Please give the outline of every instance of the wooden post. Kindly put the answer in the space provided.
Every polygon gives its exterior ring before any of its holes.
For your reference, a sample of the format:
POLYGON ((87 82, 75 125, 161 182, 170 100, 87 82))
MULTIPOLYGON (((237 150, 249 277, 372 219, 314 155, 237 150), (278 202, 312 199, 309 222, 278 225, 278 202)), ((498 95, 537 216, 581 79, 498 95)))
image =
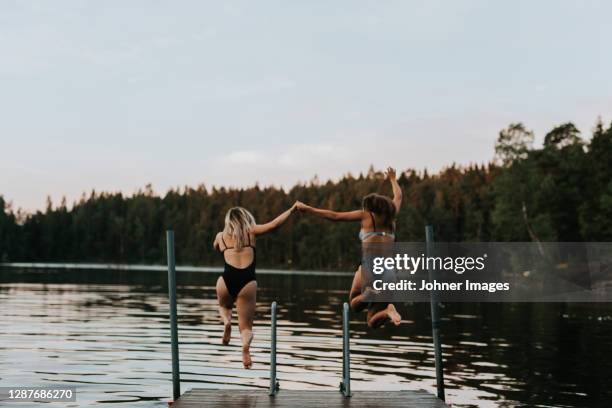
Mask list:
MULTIPOLYGON (((443 373, 442 352, 439 334, 440 327, 439 308, 436 292, 431 290, 431 310, 432 334, 434 346, 436 375, 437 391, 437 395, 441 400, 445 401, 444 378, 443 373)), ((433 256, 433 244, 434 240, 433 235, 433 227, 429 225, 425 228, 426 238, 426 256, 433 256)), ((428 268, 429 281, 433 283, 433 271, 428 268)))
POLYGON ((180 390, 179 352, 178 345, 177 308, 176 295, 176 281, 175 258, 174 231, 168 230, 166 235, 167 241, 168 282, 170 317, 171 341, 172 367, 173 399, 175 401, 180 398, 181 393, 180 390))
POLYGON ((343 305, 343 372, 342 381, 340 384, 340 390, 346 398, 351 396, 350 379, 350 338, 349 315, 349 305, 345 302, 343 305))
POLYGON ((274 301, 271 306, 271 340, 270 363, 270 384, 269 395, 272 396, 276 395, 276 394, 279 389, 279 383, 276 376, 276 346, 277 340, 276 331, 277 321, 277 303, 278 302, 274 301))

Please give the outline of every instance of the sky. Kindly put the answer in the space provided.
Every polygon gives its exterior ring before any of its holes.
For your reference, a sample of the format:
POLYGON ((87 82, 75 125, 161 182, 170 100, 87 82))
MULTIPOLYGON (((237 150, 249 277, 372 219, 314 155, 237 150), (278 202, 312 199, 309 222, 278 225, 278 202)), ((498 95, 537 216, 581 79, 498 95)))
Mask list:
POLYGON ((150 182, 159 194, 178 186, 249 186, 253 184, 287 186, 317 177, 324 180, 367 171, 369 166, 436 171, 450 164, 484 163, 492 159, 494 143, 499 130, 518 120, 534 131, 538 142, 553 126, 572 120, 588 139, 598 117, 609 123, 612 119, 612 55, 610 51, 612 3, 604 1, 376 1, 128 1, 50 1, 3 0, 0 6, 0 195, 26 211, 44 209, 47 195, 56 203, 65 195, 69 203, 92 190, 132 193, 150 182))

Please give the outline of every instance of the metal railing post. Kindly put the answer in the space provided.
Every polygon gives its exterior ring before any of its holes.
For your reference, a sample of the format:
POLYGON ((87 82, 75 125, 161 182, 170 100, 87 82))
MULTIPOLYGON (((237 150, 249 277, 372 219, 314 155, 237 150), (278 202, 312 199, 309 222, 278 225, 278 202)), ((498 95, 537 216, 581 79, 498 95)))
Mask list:
POLYGON ((340 384, 340 390, 346 398, 351 396, 350 381, 350 342, 349 319, 349 305, 345 302, 343 305, 343 368, 342 381, 340 384))
POLYGON ((174 232, 171 229, 166 232, 167 244, 168 279, 170 323, 171 337, 172 371, 173 393, 173 398, 175 401, 180 398, 181 393, 180 390, 179 352, 178 345, 177 308, 176 295, 176 280, 175 257, 174 232))
MULTIPOLYGON (((440 330, 440 326, 439 307, 435 291, 431 291, 431 306, 432 336, 433 337, 435 360, 437 391, 437 395, 441 400, 445 400, 444 378, 443 371, 442 352, 439 334, 440 330)), ((433 235, 433 227, 429 225, 425 227, 426 239, 426 253, 428 257, 433 256, 433 244, 434 240, 433 235)), ((433 283, 433 271, 428 268, 429 281, 433 283)))
POLYGON ((272 396, 276 395, 279 389, 279 382, 277 381, 276 370, 276 354, 277 332, 276 328, 277 326, 277 303, 278 302, 274 301, 271 306, 271 341, 270 364, 270 384, 269 395, 272 396))

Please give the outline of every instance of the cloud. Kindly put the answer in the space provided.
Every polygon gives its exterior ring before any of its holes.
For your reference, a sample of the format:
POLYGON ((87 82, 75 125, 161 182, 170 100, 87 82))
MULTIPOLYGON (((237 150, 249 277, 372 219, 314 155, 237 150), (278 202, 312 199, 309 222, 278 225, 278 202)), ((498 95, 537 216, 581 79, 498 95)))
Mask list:
POLYGON ((265 153, 260 151, 248 150, 238 151, 232 152, 226 155, 219 160, 219 163, 223 164, 240 165, 251 165, 255 164, 258 165, 266 162, 268 159, 265 153))
POLYGON ((346 149, 338 145, 326 144, 306 144, 300 145, 290 146, 275 159, 280 166, 287 168, 300 168, 320 162, 321 164, 339 160, 342 161, 346 160, 348 156, 346 149))
POLYGON ((230 151, 216 157, 209 168, 202 169, 198 174, 205 174, 204 184, 229 186, 272 185, 289 187, 298 182, 307 182, 317 175, 321 180, 336 179, 348 173, 355 175, 367 172, 370 166, 381 170, 389 166, 396 167, 399 171, 410 169, 436 171, 455 162, 459 164, 482 163, 487 161, 493 156, 493 145, 497 132, 510 121, 502 115, 475 117, 471 116, 452 118, 446 116, 442 119, 434 115, 430 118, 423 118, 404 121, 384 129, 374 129, 357 133, 349 132, 333 135, 320 142, 287 144, 276 146, 230 151))
POLYGON ((323 143, 321 144, 307 144, 289 145, 278 148, 274 148, 267 150, 239 150, 226 153, 215 160, 216 164, 220 166, 228 166, 238 165, 250 167, 267 167, 286 170, 293 169, 302 169, 306 166, 311 166, 318 163, 321 164, 339 160, 343 161, 349 158, 346 149, 336 145, 323 143))
POLYGON ((239 150, 229 152, 220 156, 214 160, 212 165, 215 170, 207 172, 209 181, 215 184, 222 185, 241 186, 254 184, 292 186, 295 182, 308 180, 316 174, 322 174, 327 177, 345 173, 352 159, 350 150, 346 146, 328 143, 313 143, 311 144, 293 144, 269 149, 239 150))

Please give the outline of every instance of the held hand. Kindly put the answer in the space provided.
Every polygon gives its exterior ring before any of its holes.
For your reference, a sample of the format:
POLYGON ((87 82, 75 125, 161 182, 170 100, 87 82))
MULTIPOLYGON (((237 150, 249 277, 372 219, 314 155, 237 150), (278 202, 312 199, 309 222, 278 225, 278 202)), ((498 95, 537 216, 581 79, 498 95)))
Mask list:
POLYGON ((299 211, 301 211, 301 212, 306 210, 308 206, 307 205, 300 201, 296 201, 296 206, 299 211))
POLYGON ((388 167, 386 173, 387 178, 390 180, 395 180, 396 178, 396 172, 394 168, 390 167, 388 167))

